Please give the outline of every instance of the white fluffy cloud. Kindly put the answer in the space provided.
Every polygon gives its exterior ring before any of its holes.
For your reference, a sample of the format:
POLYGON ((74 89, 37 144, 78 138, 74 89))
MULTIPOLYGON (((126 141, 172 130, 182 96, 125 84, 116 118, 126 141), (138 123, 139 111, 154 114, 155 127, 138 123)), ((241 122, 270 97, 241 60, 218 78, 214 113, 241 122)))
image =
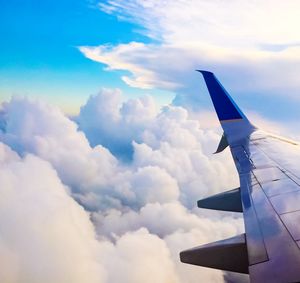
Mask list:
POLYGON ((146 127, 151 120, 156 116, 158 111, 153 98, 149 96, 145 96, 134 100, 130 100, 123 102, 121 92, 120 90, 115 90, 103 89, 96 95, 90 97, 85 105, 81 107, 80 114, 76 119, 81 130, 83 130, 92 146, 101 144, 109 148, 114 153, 120 156, 126 157, 130 151, 129 145, 133 139, 137 139, 142 129, 146 127))
POLYGON ((22 159, 14 152, 2 143, 0 143, 1 160, 0 181, 0 227, 1 231, 0 242, 0 259, 1 265, 0 282, 84 282, 88 277, 90 282, 103 282, 104 270, 97 260, 98 244, 95 237, 94 228, 89 220, 88 214, 68 195, 66 189, 49 163, 31 154, 22 159))
POLYGON ((192 213, 178 202, 163 203, 165 204, 151 203, 145 205, 137 212, 132 210, 123 213, 115 209, 108 210, 106 214, 96 213, 92 215, 99 233, 109 237, 123 234, 127 231, 133 231, 145 227, 152 233, 158 235, 162 238, 167 237, 177 232, 180 233, 188 233, 191 231, 197 231, 198 237, 198 244, 207 242, 214 236, 216 240, 221 237, 225 230, 229 234, 233 231, 241 230, 240 223, 241 225, 240 219, 231 219, 231 217, 227 217, 228 223, 224 221, 226 218, 215 219, 212 221, 204 216, 200 217, 192 213))
POLYGON ((13 98, 12 101, 3 105, 4 110, 7 123, 5 130, 0 139, 10 146, 16 151, 22 155, 28 152, 35 154, 51 163, 57 171, 63 182, 71 187, 75 190, 79 187, 82 189, 96 185, 105 184, 111 177, 118 160, 105 148, 100 145, 94 148, 91 148, 87 139, 83 133, 77 130, 78 126, 68 118, 58 109, 39 101, 32 101, 28 99, 17 98, 13 98))
POLYGON ((207 282, 223 282, 223 272, 193 267, 179 263, 178 251, 197 245, 241 233, 243 229, 241 218, 227 214, 204 213, 194 207, 198 198, 236 186, 237 178, 233 164, 228 151, 218 155, 212 155, 220 137, 215 131, 201 128, 201 122, 189 119, 185 108, 170 106, 158 111, 153 101, 148 97, 123 102, 119 90, 102 90, 98 95, 91 97, 75 119, 79 126, 57 109, 42 102, 25 99, 14 99, 2 105, 5 119, 5 128, 1 133, 0 161, 1 177, 0 226, 4 232, 0 238, 0 251, 7 259, 4 264, 6 272, 0 271, 0 278, 14 282, 40 282, 45 274, 50 282, 84 282, 87 274, 90 282, 149 282, 198 282, 200 277, 207 282), (131 158, 123 161, 121 153, 129 150, 131 158), (116 148, 117 141, 119 152, 112 153, 116 148))
POLYGON ((170 259, 170 252, 165 242, 156 236, 148 233, 147 229, 141 229, 133 233, 128 233, 119 239, 117 241, 115 245, 107 243, 102 249, 102 255, 110 260, 104 260, 103 265, 108 274, 108 282, 140 283, 141 282, 149 283, 153 282, 166 283, 179 283, 178 276, 173 263, 170 259))

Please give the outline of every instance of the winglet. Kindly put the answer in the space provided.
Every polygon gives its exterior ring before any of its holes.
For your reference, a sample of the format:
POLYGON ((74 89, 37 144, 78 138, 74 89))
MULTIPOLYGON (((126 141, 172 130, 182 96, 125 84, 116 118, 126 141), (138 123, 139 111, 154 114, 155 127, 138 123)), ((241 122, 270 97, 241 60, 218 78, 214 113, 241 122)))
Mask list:
POLYGON ((202 73, 215 109, 220 122, 228 139, 229 143, 231 142, 234 134, 235 138, 242 138, 248 135, 256 129, 250 122, 233 100, 225 89, 212 72, 201 70, 195 70, 202 73))
POLYGON ((246 117, 232 99, 228 93, 221 84, 212 72, 200 70, 196 70, 201 73, 202 73, 212 100, 219 119, 221 122, 231 120, 247 119, 246 117))

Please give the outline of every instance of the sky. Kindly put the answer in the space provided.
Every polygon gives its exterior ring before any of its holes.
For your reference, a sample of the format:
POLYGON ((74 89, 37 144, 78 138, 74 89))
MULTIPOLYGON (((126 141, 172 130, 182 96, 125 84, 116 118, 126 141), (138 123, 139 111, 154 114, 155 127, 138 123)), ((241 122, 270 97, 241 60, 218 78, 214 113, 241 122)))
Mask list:
MULTIPOLYGON (((114 17, 101 12, 97 2, 82 0, 77 1, 63 0, 58 2, 49 0, 43 1, 34 0, 26 1, 12 0, 14 1, 1 1, 0 22, 0 34, 3 41, 0 48, 0 70, 1 80, 0 97, 1 101, 7 100, 13 95, 25 95, 31 97, 40 97, 58 105, 68 112, 78 113, 80 105, 85 101, 90 94, 97 93, 101 87, 110 87, 119 88, 128 94, 128 97, 135 97, 142 92, 130 88, 119 79, 121 72, 108 72, 104 70, 104 66, 86 59, 77 48, 82 45, 117 44, 121 42, 139 41, 146 42, 150 40, 139 33, 133 31, 139 27, 131 23, 121 22, 114 17)), ((162 94, 161 101, 169 101, 172 95, 162 90, 155 90, 158 95, 162 94)))
POLYGON ((20 1, 1 1, 1 19, 0 34, 4 41, 0 48, 0 70, 1 78, 0 95, 1 101, 9 100, 12 95, 35 97, 39 97, 59 106, 68 113, 75 114, 91 94, 95 94, 102 88, 120 88, 127 99, 145 94, 152 95, 159 105, 169 104, 175 97, 175 104, 189 106, 193 105, 196 111, 203 108, 212 110, 202 79, 194 73, 195 69, 208 69, 215 72, 225 86, 246 111, 253 111, 264 117, 275 121, 295 124, 299 116, 299 45, 300 41, 298 1, 229 1, 197 1, 188 0, 172 1, 129 1, 63 0, 58 3, 54 1, 20 1))
MULTIPOLYGON (((250 120, 276 133, 285 133, 300 140, 299 110, 300 36, 299 28, 300 14, 299 1, 237 0, 171 0, 116 0, 8 1, 0 0, 0 33, 2 40, 0 47, 0 224, 0 281, 15 283, 39 282, 146 283, 250 282, 246 276, 182 264, 179 260, 179 251, 244 233, 242 215, 232 213, 209 211, 195 207, 198 199, 240 186, 238 177, 229 149, 214 156, 221 134, 203 79, 195 69, 206 69, 214 72, 250 120)), ((295 168, 300 168, 299 159, 295 159, 295 168)))

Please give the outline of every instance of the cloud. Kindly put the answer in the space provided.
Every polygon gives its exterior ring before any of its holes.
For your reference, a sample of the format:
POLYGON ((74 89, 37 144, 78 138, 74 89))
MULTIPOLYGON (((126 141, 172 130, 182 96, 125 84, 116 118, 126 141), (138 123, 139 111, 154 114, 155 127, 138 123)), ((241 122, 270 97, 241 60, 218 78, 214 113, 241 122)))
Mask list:
POLYGON ((156 88, 174 91, 178 94, 175 99, 176 105, 188 106, 194 109, 201 107, 199 93, 200 90, 204 91, 199 74, 195 74, 194 70, 201 68, 213 71, 221 78, 225 85, 230 86, 233 91, 239 93, 257 93, 265 95, 269 93, 281 96, 288 96, 298 100, 297 91, 299 84, 297 77, 300 69, 299 52, 299 47, 292 47, 279 52, 271 52, 255 50, 238 51, 216 47, 204 46, 200 42, 191 46, 187 45, 181 46, 163 44, 159 45, 128 43, 125 48, 123 44, 108 49, 104 46, 96 47, 82 47, 81 50, 86 57, 95 61, 108 65, 111 70, 122 70, 131 72, 131 77, 126 76, 121 78, 132 87, 147 88, 156 88), (146 74, 143 70, 147 70, 146 74))
POLYGON ((270 94, 280 96, 288 96, 298 100, 299 79, 298 74, 300 69, 299 46, 300 41, 298 29, 299 23, 296 1, 235 1, 228 3, 217 1, 196 1, 192 0, 176 1, 146 1, 133 0, 129 1, 118 0, 99 3, 100 10, 115 15, 121 19, 137 23, 143 28, 141 32, 154 39, 151 43, 133 42, 115 45, 83 46, 79 50, 88 58, 106 65, 108 70, 124 70, 131 75, 122 76, 122 80, 132 87, 147 88, 155 88, 171 90, 177 93, 174 104, 196 109, 201 105, 198 92, 203 90, 199 77, 193 73, 195 69, 207 69, 215 72, 227 86, 231 86, 232 90, 240 94, 248 94, 252 93, 264 95, 270 94), (277 19, 288 19, 283 21, 277 19))
POLYGON ((165 242, 156 236, 149 234, 146 229, 141 229, 133 233, 126 233, 117 241, 115 245, 107 244, 102 250, 102 255, 110 260, 104 260, 103 265, 108 274, 108 282, 122 282, 126 283, 155 282, 163 283, 166 282, 179 283, 178 276, 174 264, 170 259, 170 252, 165 242))
POLYGON ((99 6, 104 12, 116 15, 122 19, 136 22, 143 26, 148 35, 157 39, 161 38, 165 42, 178 42, 189 43, 195 41, 195 36, 198 36, 202 41, 217 45, 222 45, 233 46, 238 49, 241 46, 249 46, 266 42, 277 44, 288 44, 295 43, 299 35, 296 27, 299 22, 297 11, 297 1, 290 0, 283 3, 280 1, 260 1, 256 0, 250 2, 245 0, 226 2, 215 0, 209 2, 205 1, 184 0, 175 2, 170 0, 164 1, 153 0, 145 2, 138 0, 133 0, 127 1, 123 0, 111 1, 110 0, 99 3, 99 6), (283 18, 287 19, 284 21, 277 20, 283 18))
POLYGON ((126 282, 148 282, 150 271, 156 282, 197 282, 200 277, 207 281, 223 282, 223 275, 221 271, 192 267, 179 263, 178 252, 193 246, 243 233, 241 216, 203 211, 194 207, 198 198, 237 186, 237 177, 229 151, 217 155, 212 155, 220 137, 215 131, 201 128, 201 121, 190 119, 186 108, 171 106, 158 110, 152 99, 148 97, 123 101, 119 90, 102 90, 98 95, 92 96, 82 108, 79 116, 74 119, 79 125, 65 115, 58 109, 42 102, 23 98, 15 98, 2 105, 5 121, 1 134, 0 161, 3 193, 11 191, 0 203, 3 212, 0 225, 7 232, 0 240, 0 250, 10 260, 5 263, 7 272, 0 275, 14 282, 40 282, 43 275, 51 268, 48 278, 57 282, 82 282, 87 271, 91 282, 126 282), (121 153, 126 152, 130 146, 131 159, 124 161, 121 153), (120 152, 112 153, 116 148, 116 141, 120 152))
POLYGON ((68 195, 65 187, 61 182, 53 168, 46 162, 35 156, 31 155, 21 158, 6 145, 0 143, 1 160, 0 181, 1 190, 0 207, 0 225, 1 229, 0 244, 0 259, 1 263, 0 282, 84 282, 88 276, 90 282, 103 282, 104 272, 97 259, 97 242, 95 237, 94 228, 89 220, 87 212, 81 207, 68 195))
POLYGON ((121 91, 117 89, 116 90, 102 89, 98 94, 89 98, 85 105, 81 107, 79 116, 76 119, 80 129, 84 132, 92 146, 100 144, 110 149, 115 154, 126 159, 129 159, 132 152, 130 144, 133 139, 138 139, 140 133, 157 114, 158 110, 152 96, 145 96, 134 100, 122 101, 121 91))
POLYGON ((91 148, 87 139, 83 133, 77 130, 78 126, 68 118, 57 108, 46 104, 41 101, 36 101, 20 98, 14 98, 8 103, 4 103, 3 110, 5 113, 7 123, 4 131, 1 135, 1 140, 7 144, 18 153, 22 155, 29 152, 38 156, 50 162, 57 171, 62 181, 75 190, 79 186, 83 191, 85 187, 91 187, 96 183, 97 185, 106 183, 113 173, 117 162, 114 156, 106 149, 100 145, 94 148, 91 148), (99 170, 101 174, 96 176, 99 170))
MULTIPOLYGON (((93 145, 100 144, 104 145, 119 157, 124 157, 124 153, 129 154, 134 170, 127 171, 124 167, 121 174, 115 173, 114 193, 118 194, 119 201, 121 193, 129 192, 123 204, 127 203, 131 198, 131 207, 138 198, 136 191, 133 195, 134 181, 142 168, 152 166, 152 170, 156 170, 161 177, 165 175, 178 181, 173 188, 180 187, 180 200, 190 207, 194 206, 195 200, 199 197, 224 189, 219 187, 220 182, 208 176, 216 175, 231 187, 237 186, 237 177, 233 163, 228 156, 229 152, 216 156, 211 155, 218 143, 220 136, 213 131, 201 129, 201 121, 188 119, 188 113, 184 108, 168 106, 163 108, 159 113, 153 105, 153 100, 149 98, 146 100, 152 102, 145 105, 140 101, 144 98, 122 102, 120 98, 115 100, 115 96, 119 96, 119 91, 109 93, 108 103, 111 107, 106 107, 106 92, 101 91, 98 95, 91 98, 81 109, 80 114, 76 120, 93 145), (109 117, 117 117, 108 124, 104 116, 109 117), (128 105, 141 105, 137 107, 128 107, 128 105), (116 101, 112 107, 110 100, 116 101), (146 110, 148 104, 150 109, 146 110), (113 111, 113 114, 106 111, 113 111), (199 194, 199 187, 202 193, 199 194)), ((159 185, 152 184, 150 191, 154 194, 159 185)), ((162 193, 169 186, 160 189, 162 193)), ((139 206, 145 202, 140 199, 139 206)), ((93 199, 90 194, 90 200, 93 199)))
POLYGON ((93 213, 92 217, 96 225, 98 233, 108 237, 123 235, 127 231, 135 231, 145 226, 152 233, 157 235, 161 238, 165 238, 175 233, 188 233, 191 231, 196 231, 198 235, 198 244, 207 242, 212 236, 216 238, 223 237, 219 233, 223 234, 226 229, 228 234, 235 230, 242 230, 240 219, 232 219, 228 215, 227 222, 223 220, 227 217, 213 220, 205 217, 198 216, 192 213, 179 202, 169 202, 164 204, 154 203, 149 203, 144 206, 138 211, 131 210, 123 213, 115 209, 110 210, 104 215, 100 213, 93 213))

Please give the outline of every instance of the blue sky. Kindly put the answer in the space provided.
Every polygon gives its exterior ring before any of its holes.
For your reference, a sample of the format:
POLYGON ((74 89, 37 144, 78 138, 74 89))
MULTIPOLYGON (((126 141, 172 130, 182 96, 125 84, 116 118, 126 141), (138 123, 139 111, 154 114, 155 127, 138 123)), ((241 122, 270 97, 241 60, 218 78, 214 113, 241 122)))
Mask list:
POLYGON ((39 97, 59 106, 68 113, 76 113, 89 96, 96 93, 101 87, 122 89, 126 98, 133 98, 145 94, 152 94, 160 105, 170 102, 176 93, 178 104, 187 107, 212 110, 208 99, 199 94, 206 91, 202 81, 193 71, 200 66, 214 71, 244 109, 254 111, 268 119, 292 123, 300 118, 299 107, 300 101, 298 97, 299 90, 298 75, 300 70, 299 47, 300 38, 296 27, 300 20, 296 12, 297 4, 293 1, 282 2, 256 1, 251 2, 246 1, 225 3, 218 1, 157 1, 121 0, 113 1, 63 0, 58 2, 49 0, 9 1, 1 0, 0 19, 0 35, 4 43, 0 47, 0 101, 8 100, 12 95, 24 95, 32 97, 39 97))
MULTIPOLYGON (((129 87, 119 79, 120 72, 111 72, 103 71, 103 65, 94 62, 85 58, 79 51, 77 46, 84 45, 97 45, 107 43, 112 44, 125 43, 133 40, 145 42, 150 41, 140 33, 134 32, 138 27, 134 23, 121 22, 115 17, 102 12, 97 7, 95 2, 84 0, 63 0, 58 2, 50 0, 40 1, 36 0, 22 1, 15 0, 9 1, 1 0, 0 19, 0 35, 4 42, 0 46, 0 100, 7 100, 13 95, 22 95, 38 97, 61 106, 64 110, 73 112, 78 110, 79 106, 85 102, 89 95, 94 94, 102 87, 121 88, 128 98, 140 95, 141 91, 134 88, 129 87)), ((156 92, 166 95, 166 92, 156 92)), ((149 93, 149 91, 142 91, 142 93, 149 93)))

